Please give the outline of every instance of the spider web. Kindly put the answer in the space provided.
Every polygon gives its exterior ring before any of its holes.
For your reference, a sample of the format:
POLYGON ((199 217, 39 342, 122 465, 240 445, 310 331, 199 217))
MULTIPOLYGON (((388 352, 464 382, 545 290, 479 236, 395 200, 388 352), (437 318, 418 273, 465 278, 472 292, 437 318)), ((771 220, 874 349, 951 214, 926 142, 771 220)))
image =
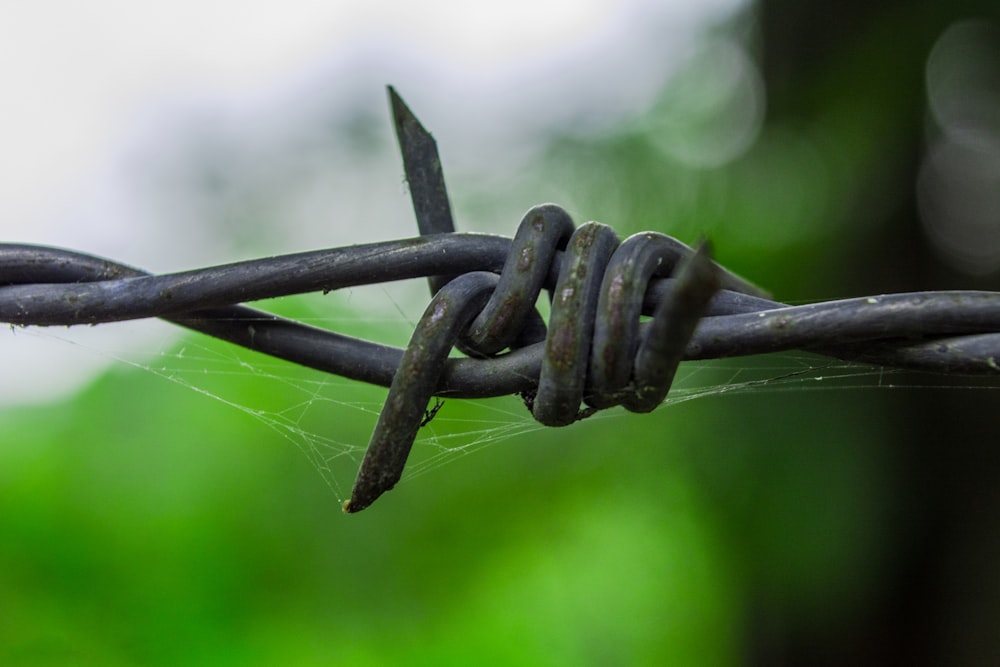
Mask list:
MULTIPOLYGON (((258 428, 292 444, 303 453, 340 502, 346 499, 388 390, 301 367, 198 334, 177 335, 177 328, 163 323, 163 337, 153 353, 122 353, 111 344, 76 339, 70 332, 43 328, 12 329, 13 334, 37 336, 58 344, 74 344, 84 355, 96 355, 195 393, 199 399, 218 402, 220 411, 234 410, 255 421, 258 428)), ((669 410, 682 403, 724 396, 790 392, 880 390, 897 388, 948 387, 969 389, 998 388, 995 380, 922 376, 801 353, 788 353, 736 359, 682 363, 669 396, 657 410, 669 410)), ((401 485, 475 452, 507 441, 519 441, 546 428, 534 420, 519 397, 510 396, 491 399, 449 399, 427 406, 429 416, 419 432, 401 485)), ((344 290, 335 297, 342 314, 330 315, 330 297, 317 301, 309 296, 283 300, 282 313, 313 325, 404 347, 419 314, 403 304, 423 304, 427 297, 414 298, 414 292, 381 286, 344 290), (382 301, 381 310, 371 308, 373 301, 382 301)), ((572 428, 583 428, 597 420, 644 419, 619 408, 601 411, 572 428)))

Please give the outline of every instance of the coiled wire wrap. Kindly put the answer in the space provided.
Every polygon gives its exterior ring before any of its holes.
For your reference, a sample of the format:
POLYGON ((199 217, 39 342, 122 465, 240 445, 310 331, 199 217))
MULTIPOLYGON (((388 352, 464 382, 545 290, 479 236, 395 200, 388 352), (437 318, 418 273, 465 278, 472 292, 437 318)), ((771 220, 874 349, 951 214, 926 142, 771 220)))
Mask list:
POLYGON ((664 401, 680 361, 803 349, 848 360, 944 373, 1000 374, 1000 293, 966 291, 928 292, 857 298, 791 307, 769 299, 756 287, 714 263, 705 244, 693 249, 665 235, 647 231, 620 242, 612 228, 592 221, 576 227, 564 209, 550 204, 534 207, 524 217, 514 238, 454 232, 435 143, 391 88, 392 107, 421 237, 288 255, 158 276, 86 254, 38 246, 0 244, 0 321, 16 325, 72 325, 158 317, 248 348, 331 373, 390 388, 345 511, 363 510, 398 481, 431 397, 481 397, 521 393, 537 420, 552 427, 569 424, 596 411, 618 405, 634 412, 648 412, 664 401), (405 350, 360 340, 237 304, 260 299, 418 277, 430 277, 433 296, 405 350), (547 326, 534 306, 543 290, 549 294, 552 312, 547 326), (448 358, 455 345, 470 358, 448 358))

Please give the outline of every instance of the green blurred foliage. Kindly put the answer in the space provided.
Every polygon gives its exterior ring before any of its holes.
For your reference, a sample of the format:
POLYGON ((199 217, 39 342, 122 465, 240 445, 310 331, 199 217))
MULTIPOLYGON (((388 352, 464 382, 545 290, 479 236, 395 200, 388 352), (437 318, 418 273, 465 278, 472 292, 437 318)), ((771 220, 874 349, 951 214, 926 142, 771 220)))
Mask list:
MULTIPOLYGON (((385 390, 345 383, 192 336, 165 353, 166 370, 117 367, 70 401, 0 414, 0 663, 29 665, 502 664, 537 665, 630 664, 736 665, 749 660, 760 640, 796 623, 815 635, 861 632, 885 590, 898 554, 906 549, 908 513, 890 391, 873 389, 806 391, 805 383, 713 395, 667 406, 646 417, 615 410, 565 429, 524 428, 523 417, 508 417, 511 435, 477 447, 469 425, 525 412, 515 397, 482 403, 448 400, 416 448, 416 464, 440 454, 439 442, 470 449, 414 475, 360 516, 342 516, 340 507, 385 390), (214 355, 242 372, 191 377, 205 357, 214 355), (246 410, 236 409, 164 377, 174 373, 246 410), (316 387, 303 410, 294 411, 304 387, 316 387), (291 432, 274 416, 287 408, 291 432)), ((668 88, 649 116, 604 137, 557 136, 537 174, 576 214, 613 223, 622 234, 656 228, 689 241, 708 233, 722 262, 790 300, 840 295, 853 244, 872 235, 887 212, 885 166, 899 148, 898 109, 914 103, 909 86, 892 87, 899 48, 880 24, 860 31, 850 50, 835 53, 816 84, 764 124, 756 142, 732 162, 694 167, 670 160, 652 137, 677 101, 668 88)), ((400 327, 363 322, 355 334, 399 344, 400 327)), ((501 206, 501 194, 455 193, 456 208, 501 206)), ((740 361, 741 370, 768 373, 765 361, 740 361)), ((720 384, 733 374, 722 364, 720 384)))
MULTIPOLYGON (((38 410, 5 419, 2 498, 4 646, 8 656, 103 664, 326 662, 459 664, 473 653, 495 657, 497 664, 553 664, 655 661, 657 655, 674 655, 687 664, 731 664, 739 654, 740 592, 746 569, 781 563, 773 579, 790 564, 796 590, 784 592, 809 604, 844 591, 832 581, 845 558, 860 561, 852 537, 870 537, 868 527, 843 526, 843 502, 867 512, 866 496, 853 493, 867 473, 841 445, 842 424, 789 459, 800 438, 776 439, 771 454, 785 469, 762 471, 761 455, 711 417, 719 409, 735 420, 758 407, 706 399, 651 417, 655 424, 620 416, 489 448, 423 475, 359 517, 341 517, 336 500, 299 452, 243 415, 147 373, 113 373, 66 406, 38 410), (731 523, 749 530, 756 563, 732 552, 736 544, 721 526, 731 523), (782 506, 789 493, 806 501, 797 507, 782 506), (801 476, 825 468, 822 481, 801 476), (737 457, 721 470, 715 463, 737 457)), ((327 428, 345 428, 345 414, 331 415, 327 428)), ((232 399, 249 405, 254 399, 235 391, 232 399)), ((361 443, 366 424, 354 428, 361 443)))
MULTIPOLYGON (((485 664, 652 664, 668 658, 680 664, 726 665, 740 662, 749 585, 764 585, 784 606, 835 621, 856 610, 880 560, 878 534, 884 514, 878 426, 863 417, 865 399, 848 397, 844 415, 825 412, 826 394, 783 397, 750 394, 685 402, 643 418, 613 412, 566 429, 529 431, 454 458, 415 477, 359 516, 341 516, 338 495, 325 484, 312 462, 287 439, 249 415, 147 370, 115 369, 71 401, 6 415, 0 423, 3 462, 0 467, 1 655, 12 664, 466 664, 472 654, 485 664)), ((318 375, 240 351, 247 368, 268 368, 268 375, 206 376, 194 384, 240 406, 275 405, 272 373, 294 387, 318 375)), ((315 392, 318 413, 299 425, 340 442, 364 444, 374 416, 323 400, 348 391, 352 400, 377 402, 381 389, 337 384, 315 392)), ((524 411, 515 398, 486 403, 448 400, 430 426, 439 438, 497 418, 491 410, 524 411)), ((158 358, 180 376, 191 345, 234 358, 226 344, 190 339, 158 358)), ((347 484, 362 451, 357 448, 336 475, 347 484)), ((435 452, 433 442, 418 441, 415 463, 435 452)))

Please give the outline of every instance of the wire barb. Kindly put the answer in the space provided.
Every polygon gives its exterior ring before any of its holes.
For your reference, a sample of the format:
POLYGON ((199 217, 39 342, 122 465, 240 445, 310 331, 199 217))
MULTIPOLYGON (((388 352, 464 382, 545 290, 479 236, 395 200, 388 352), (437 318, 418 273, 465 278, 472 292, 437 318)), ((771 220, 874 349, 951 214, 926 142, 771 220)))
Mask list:
POLYGON ((344 511, 357 513, 399 482, 418 429, 436 415, 442 397, 473 398, 517 394, 540 423, 560 427, 617 404, 632 412, 650 412, 664 401, 680 362, 801 349, 844 360, 941 373, 1000 375, 1000 292, 948 291, 883 295, 792 306, 771 300, 765 292, 712 261, 707 242, 693 249, 663 234, 644 232, 620 241, 611 227, 591 221, 576 227, 564 209, 548 203, 526 212, 513 238, 455 232, 436 143, 392 87, 389 99, 420 234, 418 238, 300 253, 155 276, 123 264, 65 249, 0 243, 0 321, 16 325, 75 325, 155 317, 261 352, 326 372, 390 388, 344 511), (260 299, 412 278, 428 278, 433 296, 405 350, 353 338, 240 305, 260 299), (552 304, 548 324, 534 306, 544 290, 552 304), (453 346, 467 357, 449 358, 453 346))

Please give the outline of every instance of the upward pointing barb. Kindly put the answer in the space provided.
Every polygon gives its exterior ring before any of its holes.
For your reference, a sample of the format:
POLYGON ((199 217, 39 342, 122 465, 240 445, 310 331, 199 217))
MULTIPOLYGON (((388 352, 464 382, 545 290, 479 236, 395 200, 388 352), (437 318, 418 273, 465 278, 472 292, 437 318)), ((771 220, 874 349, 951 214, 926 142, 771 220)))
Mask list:
MULTIPOLYGON (((401 150, 406 178, 420 234, 424 235, 455 232, 455 228, 444 179, 440 158, 434 138, 423 126, 392 86, 387 86, 396 135, 401 150)), ((447 276, 431 276, 429 280, 432 295, 452 278, 447 276)))

